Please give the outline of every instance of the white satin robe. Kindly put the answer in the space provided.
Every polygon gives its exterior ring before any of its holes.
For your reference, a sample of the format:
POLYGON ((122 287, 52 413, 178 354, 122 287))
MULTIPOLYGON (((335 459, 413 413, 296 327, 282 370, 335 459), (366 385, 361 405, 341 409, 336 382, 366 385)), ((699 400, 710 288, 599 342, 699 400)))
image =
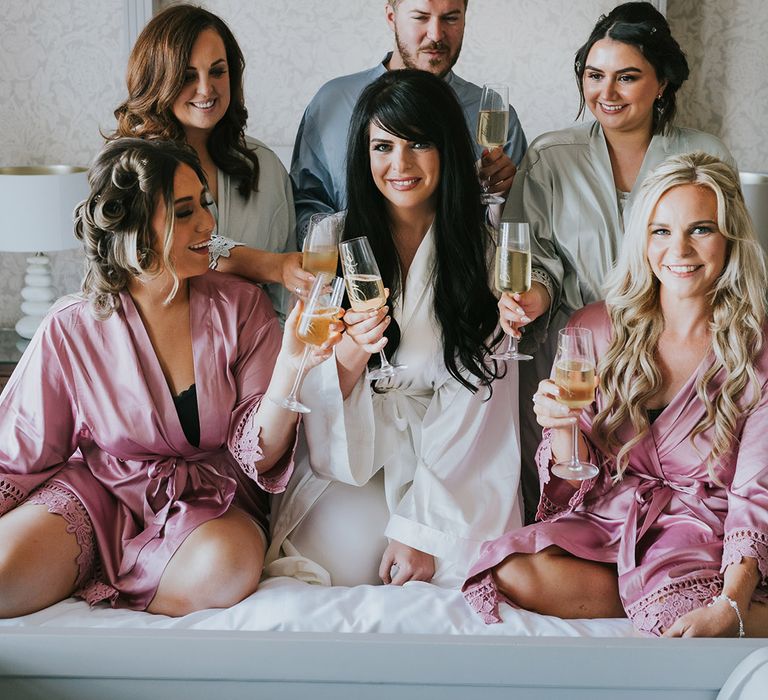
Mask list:
POLYGON ((393 305, 392 313, 401 330, 401 341, 392 362, 407 365, 407 369, 377 387, 386 393, 375 393, 366 375, 361 376, 347 400, 342 399, 335 362, 328 362, 312 370, 306 379, 300 397, 313 411, 304 417, 303 429, 296 455, 296 470, 284 494, 274 499, 271 529, 272 539, 266 562, 268 575, 288 575, 328 585, 334 574, 299 554, 290 542, 291 534, 333 480, 357 486, 365 485, 380 469, 384 470, 385 494, 390 516, 384 535, 436 557, 437 572, 434 581, 441 585, 457 585, 485 539, 522 524, 518 507, 519 449, 517 402, 517 366, 508 362, 505 376, 494 381, 491 399, 486 388, 472 394, 449 374, 443 362, 441 332, 433 313, 434 240, 431 228, 419 247, 407 275, 405 291, 393 305))

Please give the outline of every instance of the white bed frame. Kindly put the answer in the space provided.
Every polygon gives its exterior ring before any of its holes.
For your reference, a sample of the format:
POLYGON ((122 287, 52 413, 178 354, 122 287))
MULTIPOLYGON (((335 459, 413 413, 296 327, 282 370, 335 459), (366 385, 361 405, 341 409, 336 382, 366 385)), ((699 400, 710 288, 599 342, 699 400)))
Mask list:
POLYGON ((713 700, 733 669, 751 652, 768 645, 767 640, 703 639, 690 640, 505 637, 434 635, 215 631, 162 629, 18 628, 0 630, 0 698, 11 700, 126 700, 160 698, 167 700, 300 700, 366 700, 417 699, 462 700, 508 698, 566 700, 713 700))

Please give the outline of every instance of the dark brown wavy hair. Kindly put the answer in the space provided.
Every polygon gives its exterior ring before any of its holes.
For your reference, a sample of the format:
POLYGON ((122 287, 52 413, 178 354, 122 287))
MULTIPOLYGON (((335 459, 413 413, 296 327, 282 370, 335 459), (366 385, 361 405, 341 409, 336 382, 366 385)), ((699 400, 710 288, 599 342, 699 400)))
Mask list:
POLYGON ((258 188, 259 165, 257 157, 246 145, 244 132, 247 119, 247 110, 244 103, 243 86, 244 56, 234 36, 223 20, 204 9, 190 5, 175 5, 161 12, 148 23, 139 36, 130 54, 126 76, 128 97, 114 112, 117 122, 116 132, 108 138, 129 137, 185 141, 185 131, 173 112, 173 106, 184 85, 186 71, 194 43, 203 30, 212 29, 220 36, 225 46, 231 94, 230 104, 225 114, 210 134, 207 145, 208 151, 215 165, 238 182, 238 191, 245 199, 258 188))

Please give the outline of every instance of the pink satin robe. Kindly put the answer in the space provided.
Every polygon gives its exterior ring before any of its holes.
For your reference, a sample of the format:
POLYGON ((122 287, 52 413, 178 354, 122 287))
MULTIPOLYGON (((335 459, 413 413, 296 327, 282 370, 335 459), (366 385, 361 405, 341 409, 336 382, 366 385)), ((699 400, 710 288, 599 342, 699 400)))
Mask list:
POLYGON ((128 292, 120 295, 120 308, 104 321, 94 319, 86 302, 71 298, 50 314, 34 337, 0 399, 0 515, 23 502, 35 487, 50 479, 71 489, 84 505, 93 526, 100 560, 99 578, 87 599, 109 598, 115 606, 143 609, 151 602, 166 565, 185 537, 200 524, 224 514, 233 502, 266 526, 267 492, 283 491, 294 465, 291 450, 268 473, 258 474, 254 466, 261 458, 258 433, 250 421, 268 386, 281 341, 281 331, 268 298, 260 289, 236 277, 216 273, 190 279, 190 319, 200 423, 200 447, 191 446, 185 438, 170 391, 140 316, 128 292))
MULTIPOLYGON (((500 621, 498 606, 501 596, 489 571, 512 553, 534 553, 554 544, 580 558, 617 565, 620 596, 628 616, 639 630, 656 634, 689 611, 702 606, 722 590, 722 571, 745 556, 757 559, 761 580, 755 598, 765 600, 768 566, 768 347, 755 361, 761 399, 749 416, 744 408, 753 394, 749 392, 737 402, 744 409, 736 427, 737 445, 715 470, 724 488, 710 481, 704 456, 710 452, 713 429, 698 436, 695 448, 690 439, 691 430, 704 418, 704 407, 695 392, 695 381, 714 361, 711 352, 651 426, 647 436, 631 450, 628 468, 622 481, 612 486, 605 456, 591 433, 595 404, 582 413, 580 428, 587 438, 593 462, 601 468, 600 475, 583 483, 578 491, 550 473, 551 449, 547 430, 537 453, 542 492, 536 523, 486 543, 463 588, 469 604, 489 623, 500 621)), ((592 329, 598 359, 610 343, 610 323, 603 302, 587 306, 572 317, 570 324, 592 329)), ((725 374, 722 369, 707 389, 711 398, 717 395, 725 374)), ((630 425, 620 429, 618 437, 624 444, 634 435, 630 425)))

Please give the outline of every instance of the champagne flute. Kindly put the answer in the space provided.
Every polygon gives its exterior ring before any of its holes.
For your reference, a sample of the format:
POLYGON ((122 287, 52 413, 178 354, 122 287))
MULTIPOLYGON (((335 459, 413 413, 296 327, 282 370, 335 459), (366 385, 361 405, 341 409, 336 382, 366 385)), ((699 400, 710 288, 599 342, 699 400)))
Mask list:
POLYGON ((313 214, 310 220, 303 246, 302 265, 303 269, 316 275, 322 271, 335 277, 338 261, 338 246, 343 225, 343 219, 337 215, 319 214, 313 214))
MULTIPOLYGON (((386 302, 384 287, 379 269, 367 238, 362 236, 340 243, 339 247, 343 272, 352 311, 365 312, 381 308, 386 302)), ((380 368, 369 371, 369 379, 375 380, 393 377, 400 369, 405 369, 405 365, 393 365, 389 363, 384 353, 381 349, 379 353, 381 362, 380 368)))
POLYGON ((320 271, 316 276, 296 328, 296 336, 306 344, 296 378, 288 396, 278 403, 279 405, 292 411, 302 413, 310 413, 310 409, 298 400, 298 395, 304 376, 304 370, 311 346, 322 346, 330 337, 330 326, 338 317, 344 289, 343 279, 320 271))
MULTIPOLYGON (((499 227, 495 260, 495 285, 498 292, 514 294, 527 292, 531 285, 531 259, 529 225, 524 222, 502 222, 499 227)), ((491 355, 491 358, 498 360, 531 360, 532 356, 518 352, 516 336, 509 335, 507 348, 504 352, 491 355)))
MULTIPOLYGON (((508 86, 504 84, 487 83, 483 87, 480 103, 477 125, 476 140, 479 145, 490 150, 506 143, 509 123, 509 106, 508 86)), ((484 193, 480 200, 485 204, 500 204, 504 202, 504 198, 497 194, 487 193, 488 185, 483 183, 484 193)))
MULTIPOLYGON (((591 330, 585 328, 569 327, 559 331, 558 348, 554 364, 554 381, 559 389, 558 401, 569 408, 585 408, 594 401, 595 389, 595 355, 591 330)), ((556 463, 552 468, 552 473, 563 479, 580 481, 596 476, 599 470, 593 463, 580 461, 578 451, 579 445, 578 441, 579 431, 578 421, 572 424, 572 452, 569 460, 556 463)))

